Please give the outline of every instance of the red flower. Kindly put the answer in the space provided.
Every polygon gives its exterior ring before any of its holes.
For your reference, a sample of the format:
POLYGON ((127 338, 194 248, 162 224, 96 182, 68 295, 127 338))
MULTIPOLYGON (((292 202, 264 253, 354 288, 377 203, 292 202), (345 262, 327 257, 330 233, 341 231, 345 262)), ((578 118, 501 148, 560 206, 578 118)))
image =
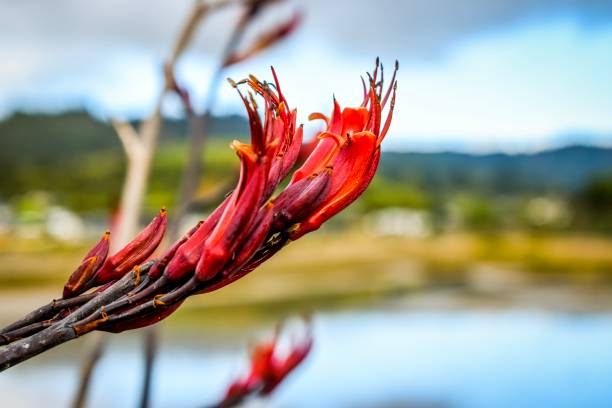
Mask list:
POLYGON ((330 191, 317 209, 291 232, 291 238, 296 239, 309 232, 318 229, 320 225, 349 205, 367 188, 375 173, 380 157, 380 145, 390 126, 395 102, 396 86, 395 76, 398 68, 397 62, 390 85, 382 99, 382 81, 377 84, 378 62, 370 82, 369 92, 364 86, 364 100, 360 107, 342 109, 334 98, 334 109, 330 118, 320 113, 311 114, 310 119, 323 119, 327 125, 326 130, 318 135, 319 141, 303 165, 294 174, 290 184, 296 184, 307 177, 327 169, 332 170, 330 191), (381 130, 382 112, 392 92, 390 107, 384 124, 381 130))
MULTIPOLYGON (((380 145, 390 126, 394 106, 396 89, 395 72, 383 96, 383 80, 377 81, 378 72, 382 78, 382 67, 378 63, 369 81, 369 89, 364 85, 364 99, 359 107, 341 109, 336 99, 330 118, 318 113, 309 117, 326 121, 326 129, 319 134, 317 144, 300 168, 294 173, 288 186, 276 198, 271 196, 294 166, 302 147, 302 126, 296 126, 296 109, 291 110, 281 90, 276 74, 273 69, 274 85, 260 81, 252 76, 238 83, 229 80, 233 86, 247 85, 256 94, 263 98, 263 122, 253 95, 238 92, 247 110, 251 134, 250 145, 235 140, 231 145, 241 162, 240 176, 235 188, 213 213, 182 239, 170 247, 151 269, 146 278, 134 291, 106 306, 101 323, 104 330, 115 331, 145 326, 166 317, 188 296, 216 290, 243 277, 284 247, 286 243, 320 227, 323 223, 353 202, 367 188, 375 173, 380 157, 380 145), (390 106, 384 122, 382 113, 389 100, 390 106)), ((164 210, 130 244, 106 261, 81 290, 116 280, 148 258, 160 242, 165 229, 166 215, 164 210)))
POLYGON ((272 340, 257 344, 252 352, 249 372, 244 376, 234 381, 229 387, 224 398, 217 406, 221 407, 236 405, 249 397, 258 395, 263 396, 268 395, 298 366, 303 362, 312 349, 313 341, 309 326, 306 336, 298 343, 292 345, 289 352, 282 356, 278 349, 278 331, 272 340))
POLYGON ((276 80, 276 92, 272 90, 268 84, 260 83, 255 77, 250 77, 245 83, 264 98, 265 106, 264 124, 257 112, 257 105, 252 97, 248 99, 240 95, 247 109, 251 131, 251 145, 235 141, 231 144, 241 161, 241 171, 237 186, 227 198, 177 251, 165 270, 164 275, 165 280, 176 281, 195 271, 195 277, 200 281, 207 281, 215 277, 221 272, 228 276, 237 264, 235 256, 246 261, 259 246, 253 243, 265 239, 270 231, 262 229, 262 221, 267 226, 266 214, 270 213, 271 204, 265 204, 280 182, 284 179, 295 163, 302 140, 302 127, 296 127, 296 110, 289 111, 288 104, 280 90, 280 86, 276 80))

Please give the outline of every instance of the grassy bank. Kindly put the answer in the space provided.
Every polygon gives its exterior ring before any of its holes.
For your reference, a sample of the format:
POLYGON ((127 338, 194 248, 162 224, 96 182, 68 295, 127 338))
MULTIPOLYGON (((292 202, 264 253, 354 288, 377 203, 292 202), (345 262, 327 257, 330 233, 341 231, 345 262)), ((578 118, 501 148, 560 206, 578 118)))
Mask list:
MULTIPOLYGON (((530 235, 518 232, 483 235, 470 233, 447 234, 425 239, 414 239, 398 237, 374 237, 358 232, 332 233, 321 231, 290 245, 241 284, 234 285, 222 292, 232 293, 237 297, 248 296, 252 297, 299 296, 302 292, 331 293, 358 292, 366 288, 374 292, 393 286, 400 288, 424 286, 449 279, 456 275, 458 279, 475 265, 484 263, 509 267, 536 276, 559 276, 577 280, 587 275, 606 280, 612 277, 612 240, 596 236, 560 235, 530 235)), ((64 245, 47 241, 25 240, 5 237, 0 240, 0 290, 49 286, 56 287, 61 285, 85 252, 87 247, 64 245)))

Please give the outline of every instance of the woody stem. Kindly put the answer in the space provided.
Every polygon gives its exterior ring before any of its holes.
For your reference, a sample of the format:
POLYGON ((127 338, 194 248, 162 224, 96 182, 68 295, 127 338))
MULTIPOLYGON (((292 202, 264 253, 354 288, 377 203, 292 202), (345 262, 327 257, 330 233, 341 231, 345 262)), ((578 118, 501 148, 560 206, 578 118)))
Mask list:
MULTIPOLYGON (((104 291, 99 293, 94 297, 65 318, 45 329, 29 337, 19 340, 0 348, 0 372, 5 370, 31 358, 45 351, 81 336, 87 333, 87 331, 77 333, 73 327, 74 323, 79 321, 96 312, 103 306, 108 304, 132 290, 134 286, 134 282, 136 278, 136 273, 133 269, 114 284, 104 291)), ((147 263, 141 267, 141 272, 148 271, 153 263, 147 263)))

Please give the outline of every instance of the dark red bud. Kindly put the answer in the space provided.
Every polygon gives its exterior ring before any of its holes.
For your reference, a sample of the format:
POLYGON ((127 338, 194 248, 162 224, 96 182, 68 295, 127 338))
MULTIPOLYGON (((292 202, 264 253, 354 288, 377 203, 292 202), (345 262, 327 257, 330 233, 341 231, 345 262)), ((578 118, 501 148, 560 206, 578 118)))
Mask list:
POLYGON ((270 228, 272 223, 274 204, 270 203, 262 208, 258 213, 250 230, 246 235, 247 238, 237 251, 235 257, 231 263, 234 270, 240 269, 262 245, 270 232, 270 228))
POLYGON ((182 237, 173 244, 151 268, 148 274, 149 277, 156 279, 163 274, 164 271, 169 262, 174 258, 180 246, 188 240, 196 231, 200 227, 204 221, 201 221, 189 231, 182 237))
POLYGON ((169 316, 184 303, 180 301, 176 303, 166 307, 155 309, 154 312, 135 317, 131 319, 114 323, 107 326, 103 326, 98 330, 113 333, 119 333, 125 331, 146 327, 155 324, 169 316))
POLYGON ((109 239, 110 233, 108 230, 96 245, 86 254, 78 268, 72 273, 64 287, 63 294, 63 298, 68 298, 79 294, 86 290, 84 285, 89 281, 94 274, 100 267, 107 258, 109 247, 109 239))
POLYGON ((293 224, 301 222, 308 217, 320 206, 327 196, 329 190, 331 177, 332 169, 328 168, 321 173, 312 175, 297 182, 287 187, 279 196, 275 202, 273 230, 277 231, 281 231, 293 224))
POLYGON ((178 248, 175 255, 170 261, 164 271, 164 276, 171 280, 178 280, 184 278, 188 273, 193 272, 202 253, 205 241, 213 230, 217 224, 226 207, 232 202, 232 192, 214 211, 196 230, 191 237, 178 248))
POLYGON ((153 219, 150 224, 143 229, 135 238, 114 255, 108 258, 101 268, 96 273, 94 279, 94 284, 102 284, 119 278, 144 261, 153 253, 163 238, 167 224, 167 211, 163 208, 153 219))

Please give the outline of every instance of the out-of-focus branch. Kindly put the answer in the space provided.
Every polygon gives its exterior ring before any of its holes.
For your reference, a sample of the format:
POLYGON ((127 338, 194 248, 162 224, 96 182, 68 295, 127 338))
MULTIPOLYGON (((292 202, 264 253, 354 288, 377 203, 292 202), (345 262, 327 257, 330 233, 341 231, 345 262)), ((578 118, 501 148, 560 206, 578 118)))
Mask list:
MULTIPOLYGON (((124 149, 127 160, 127 169, 119 206, 119 219, 114 232, 113 251, 124 246, 137 230, 152 161, 162 125, 162 103, 167 92, 173 91, 174 79, 173 74, 174 66, 191 41, 196 30, 203 17, 212 8, 216 8, 227 2, 219 2, 212 6, 202 1, 198 1, 185 21, 167 62, 164 68, 164 84, 155 107, 150 117, 143 121, 138 130, 128 123, 115 120, 111 121, 124 149)), ((86 398, 94 367, 103 350, 104 336, 100 335, 89 357, 85 362, 80 379, 79 392, 75 399, 75 407, 84 402, 86 398)), ((146 357, 147 361, 144 379, 142 402, 148 404, 153 355, 146 357)), ((152 338, 156 334, 151 330, 148 336, 152 338)), ((154 342, 154 338, 148 342, 154 342)))
POLYGON ((134 157, 137 153, 135 151, 142 148, 138 133, 135 129, 129 122, 125 122, 117 120, 111 120, 111 123, 119 138, 122 143, 125 152, 128 157, 134 157))
POLYGON ((83 366, 80 376, 81 380, 73 401, 72 408, 83 408, 86 404, 87 397, 89 390, 90 381, 95 367, 103 352, 106 345, 106 337, 101 335, 91 340, 94 342, 93 346, 89 352, 90 353, 83 366))
POLYGON ((180 224, 192 205, 201 176, 202 165, 201 161, 207 134, 207 129, 218 91, 224 69, 229 65, 228 61, 232 60, 248 25, 265 5, 272 3, 277 0, 251 0, 243 3, 245 7, 229 38, 223 50, 220 63, 212 76, 205 100, 205 111, 201 114, 197 114, 187 109, 189 116, 189 135, 188 158, 181 181, 174 218, 169 226, 169 235, 171 239, 176 239, 180 233, 180 224))
POLYGON ((125 245, 138 229, 138 222, 141 210, 152 160, 161 128, 161 111, 162 95, 154 112, 148 119, 144 121, 137 132, 130 124, 113 120, 113 125, 123 145, 127 160, 127 169, 126 176, 122 191, 119 209, 119 221, 114 232, 113 251, 125 245))
MULTIPOLYGON (((191 14, 185 22, 183 27, 178 37, 170 57, 167 62, 169 65, 173 66, 191 42, 192 38, 196 31, 202 19, 209 13, 234 4, 243 4, 248 5, 262 2, 262 0, 227 0, 211 1, 207 2, 200 0, 195 3, 195 4, 191 14)), ((266 0, 266 3, 271 3, 278 0, 266 0)))
POLYGON ((225 67, 241 62, 254 56, 266 49, 278 41, 284 38, 294 31, 300 23, 302 17, 300 12, 295 12, 291 18, 275 27, 261 34, 247 49, 239 50, 227 56, 224 62, 225 67))
POLYGON ((151 388, 153 367, 157 350, 157 332, 155 327, 149 327, 145 329, 144 339, 145 345, 144 349, 145 355, 142 389, 140 404, 140 408, 147 408, 150 406, 151 394, 151 388))

